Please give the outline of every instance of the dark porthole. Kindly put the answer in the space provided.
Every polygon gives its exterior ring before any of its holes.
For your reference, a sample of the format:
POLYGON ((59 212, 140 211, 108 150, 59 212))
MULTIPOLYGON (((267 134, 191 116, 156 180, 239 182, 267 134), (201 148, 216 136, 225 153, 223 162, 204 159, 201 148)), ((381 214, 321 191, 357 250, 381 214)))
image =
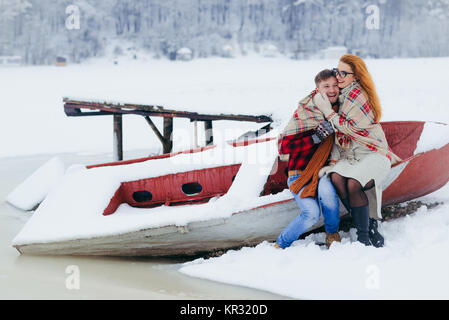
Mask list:
POLYGON ((132 196, 135 201, 138 202, 145 202, 150 201, 152 200, 152 196, 151 192, 147 191, 135 191, 132 196))
POLYGON ((192 182, 190 183, 186 183, 182 185, 182 190, 185 194, 190 195, 192 195, 200 193, 202 190, 202 186, 197 182, 192 182))

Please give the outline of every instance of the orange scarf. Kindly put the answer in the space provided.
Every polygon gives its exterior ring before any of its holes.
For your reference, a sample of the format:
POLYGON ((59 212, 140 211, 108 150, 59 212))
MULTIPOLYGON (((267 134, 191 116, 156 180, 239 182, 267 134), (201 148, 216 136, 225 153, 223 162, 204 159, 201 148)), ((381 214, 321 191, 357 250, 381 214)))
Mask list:
POLYGON ((290 186, 290 190, 296 194, 307 184, 308 184, 301 193, 300 198, 315 197, 319 179, 318 175, 320 170, 325 164, 328 158, 332 148, 335 134, 332 134, 323 141, 315 152, 304 171, 302 173, 290 186))

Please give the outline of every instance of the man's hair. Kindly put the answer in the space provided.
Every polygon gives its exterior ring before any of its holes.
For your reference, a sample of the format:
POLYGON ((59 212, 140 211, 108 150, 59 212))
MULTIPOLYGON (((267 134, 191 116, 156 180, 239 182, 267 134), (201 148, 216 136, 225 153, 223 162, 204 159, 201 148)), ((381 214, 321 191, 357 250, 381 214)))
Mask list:
POLYGON ((335 75, 332 70, 328 69, 324 69, 317 74, 315 78, 315 83, 317 87, 319 86, 320 82, 328 79, 331 77, 335 77, 335 75))

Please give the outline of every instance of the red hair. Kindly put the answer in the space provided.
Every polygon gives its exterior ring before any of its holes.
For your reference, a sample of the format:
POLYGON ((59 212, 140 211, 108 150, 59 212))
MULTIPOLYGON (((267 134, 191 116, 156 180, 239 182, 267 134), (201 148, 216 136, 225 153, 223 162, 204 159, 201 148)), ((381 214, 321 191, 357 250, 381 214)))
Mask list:
POLYGON ((382 112, 380 102, 376 92, 374 83, 364 61, 359 57, 355 55, 349 54, 344 54, 340 59, 340 61, 349 65, 354 73, 355 80, 358 80, 366 96, 374 115, 374 120, 376 123, 380 120, 382 112))

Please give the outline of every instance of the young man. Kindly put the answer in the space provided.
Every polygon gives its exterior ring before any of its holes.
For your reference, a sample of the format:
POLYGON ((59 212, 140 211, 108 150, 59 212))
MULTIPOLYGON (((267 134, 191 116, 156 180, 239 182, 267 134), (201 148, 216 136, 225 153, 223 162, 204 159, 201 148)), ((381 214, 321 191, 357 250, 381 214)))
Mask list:
POLYGON ((298 107, 278 140, 280 161, 288 161, 288 173, 289 177, 287 183, 301 211, 299 215, 283 230, 277 239, 275 246, 279 248, 286 248, 302 234, 319 221, 320 213, 323 214, 326 233, 326 244, 329 248, 333 241, 341 241, 338 233, 339 221, 339 200, 335 190, 329 178, 324 174, 325 168, 334 140, 333 128, 313 102, 313 97, 318 91, 327 95, 330 101, 338 112, 338 103, 339 89, 337 81, 332 71, 327 69, 317 74, 315 78, 316 89, 310 94, 299 102, 298 107))

